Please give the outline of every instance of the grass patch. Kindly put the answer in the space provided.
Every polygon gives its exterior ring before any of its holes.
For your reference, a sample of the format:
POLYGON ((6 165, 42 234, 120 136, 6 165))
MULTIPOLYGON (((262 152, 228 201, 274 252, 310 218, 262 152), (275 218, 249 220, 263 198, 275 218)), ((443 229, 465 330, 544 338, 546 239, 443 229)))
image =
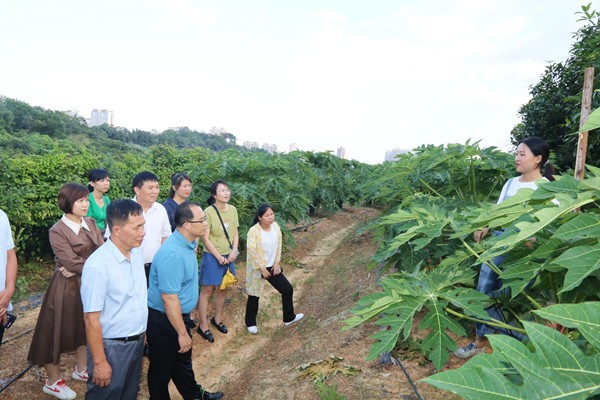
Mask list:
POLYGON ((17 279, 16 284, 16 289, 12 299, 13 303, 27 298, 31 295, 36 293, 43 292, 47 289, 50 279, 54 272, 54 263, 49 263, 30 262, 18 265, 17 279))

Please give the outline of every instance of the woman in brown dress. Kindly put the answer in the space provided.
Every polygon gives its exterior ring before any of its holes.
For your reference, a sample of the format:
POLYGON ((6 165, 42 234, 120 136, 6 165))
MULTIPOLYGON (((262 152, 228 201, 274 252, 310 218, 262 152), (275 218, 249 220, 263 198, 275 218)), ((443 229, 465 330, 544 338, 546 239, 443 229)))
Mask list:
POLYGON ((86 337, 82 303, 80 295, 81 275, 85 260, 100 246, 105 243, 94 219, 85 217, 89 207, 88 188, 76 183, 66 183, 60 190, 58 196, 58 206, 65 214, 49 231, 50 243, 55 256, 56 270, 53 275, 43 301, 27 359, 34 365, 43 366, 47 373, 47 379, 43 388, 44 392, 60 399, 74 399, 76 393, 68 387, 59 374, 60 354, 75 351, 76 364, 71 373, 73 379, 87 381, 88 375, 86 369, 86 337))

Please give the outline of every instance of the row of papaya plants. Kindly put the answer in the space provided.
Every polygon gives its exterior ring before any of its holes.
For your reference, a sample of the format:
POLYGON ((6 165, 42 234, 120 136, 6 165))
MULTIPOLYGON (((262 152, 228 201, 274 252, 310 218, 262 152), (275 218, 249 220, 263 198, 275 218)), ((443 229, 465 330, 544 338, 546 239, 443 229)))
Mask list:
POLYGON ((71 181, 87 184, 87 173, 94 168, 107 168, 111 177, 111 188, 108 194, 112 199, 132 196, 131 180, 134 175, 143 170, 151 171, 158 175, 161 188, 160 201, 166 199, 170 184, 170 176, 176 172, 187 172, 193 180, 194 188, 190 200, 198 202, 205 207, 210 184, 217 179, 226 179, 234 192, 231 201, 239 210, 242 239, 251 221, 257 205, 263 202, 273 203, 281 222, 297 222, 307 218, 311 210, 320 209, 337 210, 344 204, 360 204, 366 198, 360 191, 358 182, 368 181, 371 166, 354 161, 340 159, 327 152, 318 153, 297 151, 289 154, 271 154, 232 149, 221 152, 213 152, 204 148, 178 149, 168 145, 159 145, 133 152, 121 153, 91 153, 76 144, 68 153, 56 148, 44 154, 28 154, 8 153, 0 150, 0 207, 8 214, 18 246, 18 253, 20 258, 41 258, 49 254, 47 231, 61 215, 56 203, 56 196, 61 185, 71 181))
POLYGON ((523 343, 509 336, 495 335, 490 336, 493 354, 477 356, 457 370, 443 372, 425 379, 427 383, 452 391, 468 399, 495 398, 499 399, 588 398, 600 392, 600 308, 598 287, 600 283, 600 169, 590 166, 585 180, 578 181, 568 176, 561 176, 554 182, 541 183, 537 190, 522 190, 515 196, 498 205, 480 201, 492 198, 513 169, 509 158, 497 157, 486 165, 493 171, 482 170, 487 178, 479 177, 477 167, 471 177, 468 168, 461 171, 455 166, 486 162, 474 148, 463 146, 423 149, 420 153, 400 159, 390 171, 396 171, 395 182, 401 188, 408 181, 417 185, 397 197, 402 203, 371 227, 381 244, 372 264, 397 267, 398 271, 382 279, 380 292, 368 295, 357 302, 346 329, 371 320, 387 329, 376 332, 368 358, 373 359, 413 336, 417 330, 425 332, 420 348, 439 370, 445 365, 457 339, 468 334, 465 327, 479 321, 527 335, 523 343), (508 319, 490 321, 485 309, 493 304, 491 299, 474 289, 478 268, 484 262, 490 264, 500 275, 509 294, 502 301, 508 319), (472 233, 484 227, 504 230, 502 234, 475 244, 472 233), (500 268, 491 262, 500 253, 509 255, 500 268), (426 166, 433 158, 442 161, 432 168, 426 166))

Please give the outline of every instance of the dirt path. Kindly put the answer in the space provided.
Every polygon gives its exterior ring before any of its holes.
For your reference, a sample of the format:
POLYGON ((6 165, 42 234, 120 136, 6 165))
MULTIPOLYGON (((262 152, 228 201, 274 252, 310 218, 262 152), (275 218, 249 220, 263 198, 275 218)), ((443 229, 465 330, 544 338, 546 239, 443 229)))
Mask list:
MULTIPOLYGON (((231 331, 225 336, 214 330, 215 343, 210 344, 195 333, 193 340, 194 368, 197 380, 209 391, 222 390, 226 399, 319 399, 315 385, 309 378, 301 378, 297 366, 334 356, 345 358, 341 363, 360 370, 355 376, 335 375, 326 378, 326 383, 337 385, 337 391, 350 399, 413 399, 413 393, 400 369, 394 366, 383 366, 377 361, 365 362, 372 341, 368 337, 378 329, 375 325, 369 324, 344 332, 339 331, 357 299, 375 290, 376 274, 365 269, 376 248, 369 234, 356 235, 356 230, 378 214, 376 210, 365 208, 343 210, 295 235, 296 246, 284 253, 283 267, 286 275, 294 287, 295 310, 305 314, 304 320, 290 327, 284 327, 282 321, 280 295, 268 285, 261 299, 258 320, 259 333, 253 336, 247 332, 244 323, 245 301, 245 265, 240 261, 238 268, 239 283, 228 295, 224 321, 231 331)), ((0 349, 0 378, 13 376, 28 364, 25 360, 31 337, 30 333, 12 340, 0 349)), ((30 371, 0 395, 7 399, 51 398, 44 395, 34 373, 30 371)), ((415 352, 407 351, 401 357, 414 381, 433 373, 433 367, 415 352)), ((8 338, 32 328, 39 309, 23 312, 13 332, 6 333, 8 338)), ((417 384, 422 396, 428 399, 453 398, 428 386, 417 384)), ((67 382, 82 399, 86 385, 68 378, 67 382)), ((74 362, 73 355, 65 355, 62 361, 63 371, 71 368, 74 362)), ((139 399, 147 399, 147 388, 144 372, 139 399)), ((175 388, 171 387, 172 399, 181 399, 175 388)), ((148 370, 146 359, 143 371, 148 370)))

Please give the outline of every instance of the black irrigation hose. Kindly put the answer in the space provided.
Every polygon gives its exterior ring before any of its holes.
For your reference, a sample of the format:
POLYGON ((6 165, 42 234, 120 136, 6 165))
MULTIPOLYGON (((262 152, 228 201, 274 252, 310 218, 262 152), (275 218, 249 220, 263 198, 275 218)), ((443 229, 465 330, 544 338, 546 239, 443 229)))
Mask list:
POLYGON ((385 353, 381 355, 382 363, 387 364, 391 363, 395 365, 400 366, 410 385, 418 400, 427 400, 421 396, 416 387, 408 372, 403 365, 399 359, 393 356, 389 353, 385 353))
POLYGON ((5 386, 1 387, 0 388, 0 394, 13 383, 22 376, 30 369, 31 369, 33 365, 31 364, 30 364, 20 372, 8 382, 5 386))
POLYGON ((2 345, 9 342, 14 340, 29 333, 30 333, 35 330, 35 327, 20 333, 12 337, 5 339, 2 343, 2 345))

